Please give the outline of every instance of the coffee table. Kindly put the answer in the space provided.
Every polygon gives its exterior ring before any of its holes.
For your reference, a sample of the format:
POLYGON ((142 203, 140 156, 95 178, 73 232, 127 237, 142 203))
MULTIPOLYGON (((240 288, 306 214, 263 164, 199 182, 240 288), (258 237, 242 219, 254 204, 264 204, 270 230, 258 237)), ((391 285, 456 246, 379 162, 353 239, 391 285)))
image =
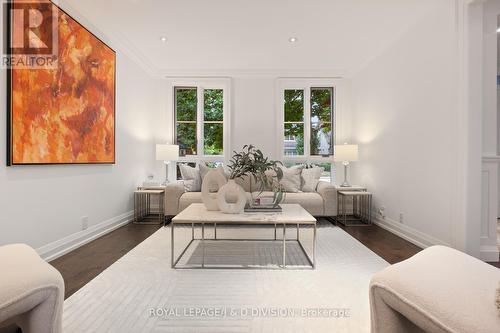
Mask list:
POLYGON ((202 203, 193 203, 172 219, 171 224, 171 267, 176 269, 183 268, 193 269, 200 268, 216 268, 220 269, 237 268, 275 268, 271 266, 258 266, 244 267, 205 265, 205 242, 210 241, 278 241, 282 242, 282 264, 277 268, 299 268, 296 266, 287 266, 286 261, 286 248, 287 242, 297 242, 308 261, 309 265, 303 268, 315 269, 316 231, 316 219, 298 204, 285 204, 281 205, 283 211, 278 213, 274 212, 230 214, 226 214, 219 211, 208 211, 202 203), (274 225, 274 238, 270 239, 241 239, 227 238, 223 239, 217 238, 217 225, 254 225, 259 226, 274 225), (175 233, 175 226, 180 224, 191 224, 191 240, 178 257, 175 257, 174 251, 175 233), (201 265, 178 265, 180 260, 194 241, 199 241, 203 249, 202 261, 201 265), (310 258, 300 240, 300 229, 305 226, 313 226, 312 254, 310 258), (287 226, 296 226, 297 230, 297 239, 286 239, 286 233, 287 226), (205 225, 214 227, 214 238, 208 240, 205 236, 205 225), (196 239, 194 231, 195 225, 201 226, 201 239, 196 239), (282 227, 283 238, 278 240, 277 237, 277 226, 282 227))

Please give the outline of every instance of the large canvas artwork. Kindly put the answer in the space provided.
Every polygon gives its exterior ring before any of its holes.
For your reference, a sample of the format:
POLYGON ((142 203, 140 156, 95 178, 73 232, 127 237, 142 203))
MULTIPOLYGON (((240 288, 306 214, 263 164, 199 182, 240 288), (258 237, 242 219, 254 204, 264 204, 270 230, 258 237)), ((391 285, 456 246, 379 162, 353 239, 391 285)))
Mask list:
MULTIPOLYGON (((113 50, 74 19, 54 4, 48 4, 54 7, 40 6, 39 11, 44 13, 43 17, 56 17, 58 42, 54 68, 10 68, 8 75, 8 165, 55 164, 115 164, 115 72, 116 54, 113 50)), ((9 45, 23 44, 15 38, 23 38, 23 20, 16 21, 16 16, 12 15, 9 21, 9 45)), ((41 36, 51 31, 40 29, 34 32, 41 36)), ((11 3, 11 8, 15 8, 16 0, 11 3)))

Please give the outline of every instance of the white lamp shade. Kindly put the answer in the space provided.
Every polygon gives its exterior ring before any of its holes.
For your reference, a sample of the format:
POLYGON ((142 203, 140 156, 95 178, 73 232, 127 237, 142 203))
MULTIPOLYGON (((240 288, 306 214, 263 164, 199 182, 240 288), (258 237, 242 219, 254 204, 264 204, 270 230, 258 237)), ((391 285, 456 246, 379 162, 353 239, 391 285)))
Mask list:
POLYGON ((358 145, 351 145, 346 144, 342 145, 335 145, 334 158, 335 161, 343 162, 346 161, 357 161, 358 159, 358 145))
POLYGON ((156 147, 156 160, 163 161, 177 161, 179 158, 179 146, 177 145, 163 144, 157 144, 156 147))

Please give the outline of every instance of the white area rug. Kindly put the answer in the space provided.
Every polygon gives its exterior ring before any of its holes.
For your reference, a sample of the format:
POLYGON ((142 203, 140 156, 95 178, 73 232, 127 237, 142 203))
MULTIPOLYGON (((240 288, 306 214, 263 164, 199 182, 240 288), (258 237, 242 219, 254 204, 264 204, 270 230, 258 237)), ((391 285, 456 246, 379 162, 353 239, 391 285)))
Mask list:
MULTIPOLYGON (((357 332, 369 332, 370 327, 368 290, 369 280, 374 273, 388 266, 386 262, 342 230, 326 222, 318 226, 317 261, 317 270, 243 270, 239 269, 187 270, 174 270, 170 268, 170 227, 162 228, 103 272, 97 277, 65 301, 63 320, 64 332, 216 332, 357 332)), ((222 249, 212 245, 212 254, 217 254, 216 264, 224 263, 225 252, 233 265, 237 254, 251 263, 273 264, 275 257, 280 264, 280 246, 267 246, 266 251, 256 250, 254 246, 246 246, 254 254, 245 253, 245 246, 232 249, 229 243, 222 243, 222 249)), ((238 228, 226 229, 218 228, 218 237, 273 238, 273 229, 238 228)), ((176 250, 179 254, 191 237, 191 228, 176 228, 176 250)), ((311 229, 300 234, 306 249, 310 249, 312 234, 311 229)), ((197 262, 199 249, 195 244, 194 250, 188 251, 186 261, 197 262)), ((291 238, 297 235, 292 227, 286 235, 291 238)), ((206 235, 212 237, 211 229, 206 235)))

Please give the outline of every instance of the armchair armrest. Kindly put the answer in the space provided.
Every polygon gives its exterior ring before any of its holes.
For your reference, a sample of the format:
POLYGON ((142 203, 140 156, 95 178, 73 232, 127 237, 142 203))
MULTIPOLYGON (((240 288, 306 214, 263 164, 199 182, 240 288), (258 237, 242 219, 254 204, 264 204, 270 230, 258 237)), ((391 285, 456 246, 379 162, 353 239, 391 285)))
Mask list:
POLYGON ((165 190, 165 216, 171 216, 179 214, 179 201, 181 197, 184 193, 185 189, 184 185, 182 181, 175 181, 166 185, 165 190))
POLYGON ((324 216, 337 216, 337 191, 333 184, 329 183, 330 182, 319 181, 317 188, 318 195, 319 193, 323 199, 324 209, 324 216))

